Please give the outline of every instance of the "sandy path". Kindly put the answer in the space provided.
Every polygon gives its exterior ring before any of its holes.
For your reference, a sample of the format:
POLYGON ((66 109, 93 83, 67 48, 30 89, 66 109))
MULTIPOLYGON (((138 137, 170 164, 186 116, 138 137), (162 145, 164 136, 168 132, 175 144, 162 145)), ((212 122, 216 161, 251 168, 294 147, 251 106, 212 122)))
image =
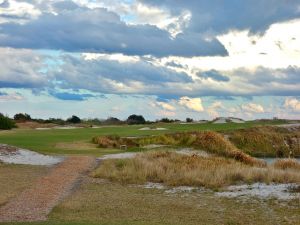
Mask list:
POLYGON ((1 208, 0 209, 0 222, 23 221, 42 221, 47 219, 47 215, 51 212, 52 208, 59 202, 59 200, 66 196, 79 180, 82 174, 87 172, 91 168, 96 165, 96 160, 91 157, 70 157, 52 169, 50 173, 44 177, 40 178, 30 189, 26 190, 1 208))

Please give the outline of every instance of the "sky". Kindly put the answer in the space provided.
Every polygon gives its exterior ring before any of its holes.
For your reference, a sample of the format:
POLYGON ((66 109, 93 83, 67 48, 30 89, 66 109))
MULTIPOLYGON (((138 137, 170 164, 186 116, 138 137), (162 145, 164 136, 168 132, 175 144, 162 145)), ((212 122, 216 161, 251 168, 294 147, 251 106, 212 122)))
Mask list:
POLYGON ((300 0, 171 0, 0 0, 0 112, 10 116, 20 112, 27 113, 36 118, 66 118, 75 115, 85 118, 106 118, 111 116, 125 119, 132 114, 140 114, 150 121, 164 117, 182 119, 189 117, 196 119, 212 119, 222 116, 240 117, 247 120, 276 117, 290 119, 300 119, 300 0))

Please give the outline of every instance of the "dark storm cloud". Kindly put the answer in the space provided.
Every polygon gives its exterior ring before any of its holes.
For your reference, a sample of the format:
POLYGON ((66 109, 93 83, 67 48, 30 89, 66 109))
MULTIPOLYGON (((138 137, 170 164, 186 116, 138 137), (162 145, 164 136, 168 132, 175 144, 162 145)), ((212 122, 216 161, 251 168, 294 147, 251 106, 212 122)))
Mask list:
POLYGON ((178 0, 138 0, 141 2, 148 4, 168 8, 172 13, 176 14, 182 10, 188 10, 192 12, 192 19, 190 23, 189 30, 195 32, 204 32, 211 31, 219 33, 228 31, 230 29, 249 29, 254 32, 262 32, 272 24, 274 23, 292 19, 299 18, 300 16, 299 6, 300 4, 299 0, 230 0, 226 1, 214 0, 184 0, 186 1, 178 0))
MULTIPOLYGON (((163 88, 164 83, 192 83, 193 81, 187 74, 174 71, 164 67, 156 66, 148 62, 143 61, 133 62, 126 62, 122 63, 112 60, 84 60, 80 58, 67 55, 63 57, 63 65, 57 70, 51 72, 53 77, 60 82, 62 88, 74 88, 83 89, 105 93, 124 93, 124 87, 127 86, 131 88, 136 88, 133 86, 137 83, 148 86, 156 86, 163 88)), ((136 90, 137 94, 140 90, 136 90)))
POLYGON ((58 16, 51 13, 44 13, 36 19, 31 20, 25 24, 7 23, 0 24, 1 35, 0 36, 0 46, 6 47, 38 49, 46 49, 63 50, 71 52, 84 52, 121 53, 129 55, 153 55, 158 57, 171 55, 182 56, 203 56, 224 55, 228 54, 224 47, 216 38, 209 41, 205 40, 200 34, 190 33, 178 35, 175 39, 171 38, 168 32, 155 26, 147 25, 129 25, 121 21, 118 15, 103 8, 91 9, 83 7, 76 7, 76 4, 71 2, 56 2, 53 7, 58 9, 58 16))

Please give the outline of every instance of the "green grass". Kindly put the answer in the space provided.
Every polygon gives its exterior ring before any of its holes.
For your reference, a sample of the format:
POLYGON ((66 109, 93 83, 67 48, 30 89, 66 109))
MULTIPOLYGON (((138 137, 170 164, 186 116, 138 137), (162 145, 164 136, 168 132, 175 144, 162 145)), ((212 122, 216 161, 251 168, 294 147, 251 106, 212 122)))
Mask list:
POLYGON ((92 137, 102 135, 138 136, 155 135, 166 133, 180 132, 185 131, 200 131, 204 130, 221 131, 225 131, 266 125, 279 124, 283 122, 272 121, 268 122, 249 122, 242 124, 228 123, 230 124, 213 124, 209 123, 205 124, 156 124, 155 127, 163 127, 169 129, 164 131, 141 131, 138 129, 149 125, 133 126, 111 126, 94 129, 88 128, 68 130, 42 130, 20 129, 16 129, 12 131, 6 131, 4 132, 0 131, 0 143, 10 144, 15 146, 33 150, 41 153, 52 154, 66 154, 89 155, 94 155, 98 156, 109 153, 121 152, 115 149, 100 149, 96 147, 89 147, 85 149, 75 149, 56 147, 57 143, 65 143, 78 141, 85 142, 91 142, 92 137))

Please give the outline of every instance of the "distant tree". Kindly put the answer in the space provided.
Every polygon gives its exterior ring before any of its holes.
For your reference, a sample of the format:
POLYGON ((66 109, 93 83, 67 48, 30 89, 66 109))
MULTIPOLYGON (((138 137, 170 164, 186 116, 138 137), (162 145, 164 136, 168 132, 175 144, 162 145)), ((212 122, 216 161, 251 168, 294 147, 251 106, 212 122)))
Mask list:
POLYGON ((146 121, 142 115, 137 115, 133 114, 135 115, 130 115, 126 121, 128 124, 145 124, 146 122, 146 121))
POLYGON ((67 122, 77 124, 75 123, 80 123, 81 121, 82 120, 78 117, 74 115, 71 115, 73 116, 69 118, 68 117, 67 122))
POLYGON ((6 116, 4 116, 4 115, 0 113, 0 129, 3 130, 9 130, 16 127, 15 122, 6 116))
POLYGON ((24 113, 19 113, 14 115, 14 120, 19 122, 23 122, 30 121, 32 120, 30 115, 25 113, 23 114, 24 113))
POLYGON ((111 117, 107 118, 104 122, 106 124, 119 124, 123 122, 117 118, 113 117, 111 117))
POLYGON ((188 123, 192 123, 194 120, 191 118, 186 118, 186 122, 188 123))
POLYGON ((176 121, 168 118, 162 118, 159 122, 168 123, 172 123, 176 121))
POLYGON ((50 118, 46 120, 43 122, 48 123, 52 123, 62 125, 63 125, 67 122, 65 120, 58 118, 50 118))

